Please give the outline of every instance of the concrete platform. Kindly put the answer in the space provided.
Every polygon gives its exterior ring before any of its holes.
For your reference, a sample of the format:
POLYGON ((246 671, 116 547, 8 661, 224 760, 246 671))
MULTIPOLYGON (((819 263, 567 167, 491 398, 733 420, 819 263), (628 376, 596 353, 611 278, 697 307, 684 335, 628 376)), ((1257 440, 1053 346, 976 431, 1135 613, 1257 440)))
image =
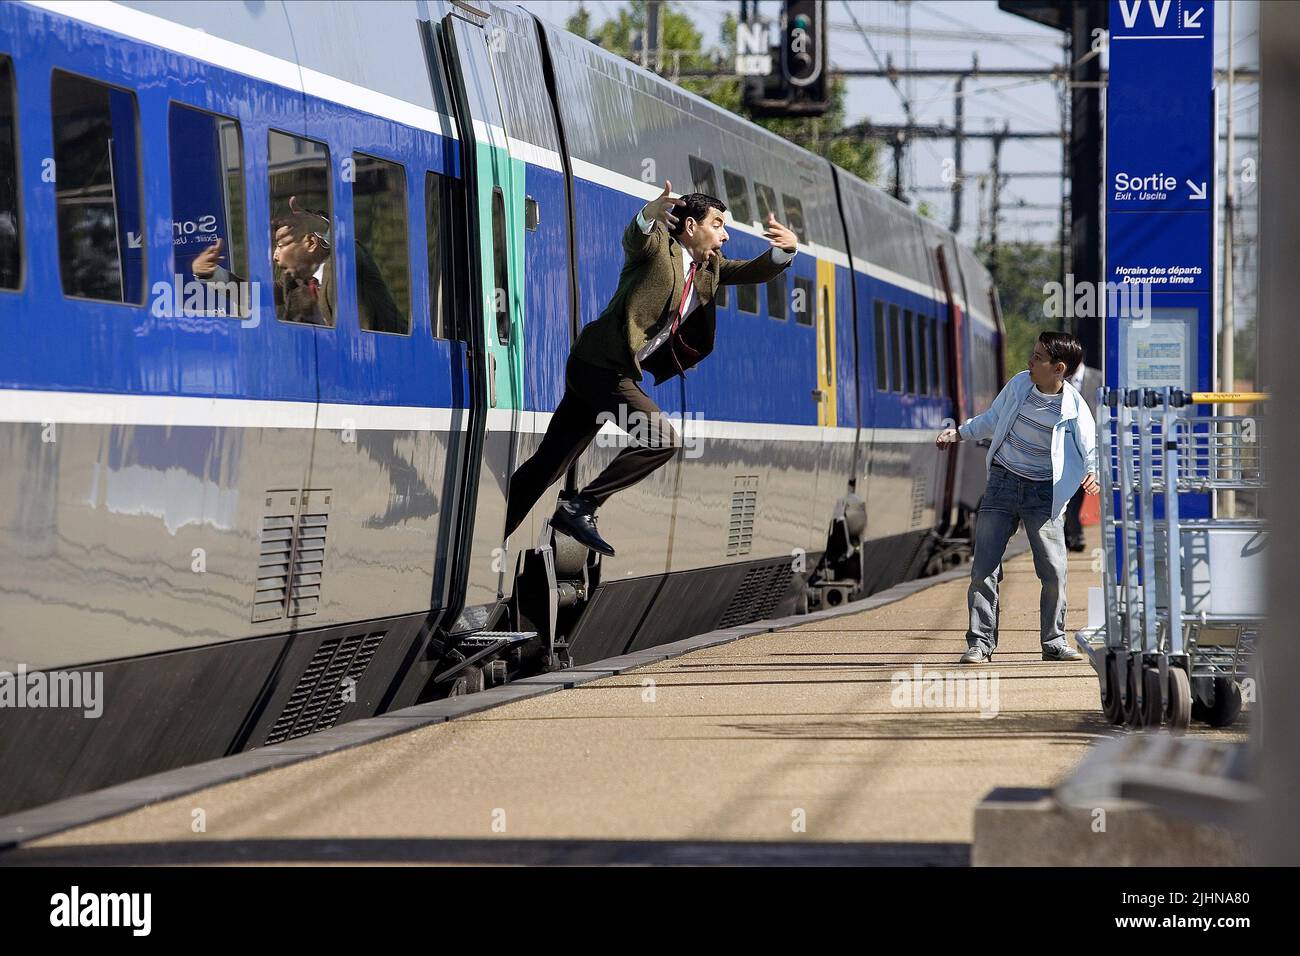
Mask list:
MULTIPOLYGON (((775 633, 760 625, 700 641, 705 647, 680 656, 594 665, 572 685, 544 678, 547 693, 459 716, 429 704, 380 718, 384 738, 283 765, 252 753, 242 778, 29 842, 0 858, 1 865, 65 862, 325 862, 498 863, 645 862, 906 863, 961 865, 970 863, 976 805, 995 788, 1049 789, 1078 763, 1093 740, 1118 733, 1100 715, 1096 680, 1089 665, 1042 662, 1038 650, 1038 587, 1029 556, 1024 553, 1006 564, 1000 646, 989 666, 961 667, 966 608, 964 572, 879 607, 844 616, 814 619, 775 633)), ((1087 587, 1097 582, 1087 553, 1071 556, 1069 634, 1084 623, 1087 587)))

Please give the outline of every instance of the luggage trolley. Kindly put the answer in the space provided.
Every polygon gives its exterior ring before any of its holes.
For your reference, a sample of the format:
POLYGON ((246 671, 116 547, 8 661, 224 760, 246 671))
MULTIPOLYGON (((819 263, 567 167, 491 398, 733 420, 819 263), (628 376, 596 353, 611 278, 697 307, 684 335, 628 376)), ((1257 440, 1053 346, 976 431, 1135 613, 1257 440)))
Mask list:
POLYGON ((1101 453, 1104 626, 1077 633, 1076 642, 1089 654, 1098 673, 1103 711, 1111 723, 1184 730, 1193 718, 1221 727, 1233 722, 1243 702, 1239 682, 1248 678, 1264 613, 1263 581, 1267 530, 1261 518, 1184 519, 1179 514, 1179 493, 1228 491, 1257 495, 1265 487, 1263 422, 1258 417, 1230 415, 1196 416, 1193 406, 1264 402, 1263 393, 1190 393, 1169 389, 1102 390, 1099 403, 1097 446, 1101 453), (1115 513, 1114 492, 1119 491, 1120 507, 1115 513))

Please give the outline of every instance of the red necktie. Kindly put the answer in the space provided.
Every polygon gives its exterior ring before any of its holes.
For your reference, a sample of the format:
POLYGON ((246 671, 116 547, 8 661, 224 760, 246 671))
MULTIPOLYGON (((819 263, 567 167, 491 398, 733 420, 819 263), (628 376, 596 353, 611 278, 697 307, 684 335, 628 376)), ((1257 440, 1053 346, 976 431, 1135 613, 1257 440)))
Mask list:
POLYGON ((319 280, 313 276, 309 280, 308 284, 314 300, 318 298, 319 280))
POLYGON ((670 330, 670 336, 675 332, 682 317, 682 309, 683 309, 693 285, 693 278, 698 263, 692 262, 686 281, 680 302, 670 330))

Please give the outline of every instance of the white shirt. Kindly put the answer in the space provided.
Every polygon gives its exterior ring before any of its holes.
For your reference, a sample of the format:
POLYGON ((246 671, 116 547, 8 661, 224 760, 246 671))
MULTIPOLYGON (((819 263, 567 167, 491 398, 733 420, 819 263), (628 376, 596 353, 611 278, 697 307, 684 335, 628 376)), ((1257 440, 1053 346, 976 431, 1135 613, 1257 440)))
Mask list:
MULTIPOLYGON (((651 340, 636 352, 636 357, 638 362, 657 349, 669 336, 671 329, 670 322, 651 340)), ((699 305, 693 282, 681 309, 681 322, 699 305)), ((792 260, 795 254, 774 246, 772 252, 774 261, 778 264, 783 264, 792 260)), ((644 219, 644 207, 636 216, 638 226, 643 234, 649 235, 653 228, 654 220, 644 219)), ((689 276, 692 258, 683 245, 682 250, 682 268, 684 278, 689 276)))

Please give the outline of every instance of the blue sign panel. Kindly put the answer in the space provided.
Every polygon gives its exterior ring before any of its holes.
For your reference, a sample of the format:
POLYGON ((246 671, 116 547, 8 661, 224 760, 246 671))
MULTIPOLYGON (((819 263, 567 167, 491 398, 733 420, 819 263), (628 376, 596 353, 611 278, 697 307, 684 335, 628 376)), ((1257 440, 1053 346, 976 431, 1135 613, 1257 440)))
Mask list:
MULTIPOLYGON (((1214 87, 1213 4, 1210 0, 1110 0, 1109 78, 1106 102, 1106 279, 1131 294, 1140 286, 1149 296, 1127 296, 1129 308, 1107 314, 1105 382, 1126 388, 1175 386, 1191 392, 1211 389, 1214 313, 1216 118, 1214 87)), ((1180 496, 1186 517, 1209 515, 1209 499, 1205 494, 1180 496)))

